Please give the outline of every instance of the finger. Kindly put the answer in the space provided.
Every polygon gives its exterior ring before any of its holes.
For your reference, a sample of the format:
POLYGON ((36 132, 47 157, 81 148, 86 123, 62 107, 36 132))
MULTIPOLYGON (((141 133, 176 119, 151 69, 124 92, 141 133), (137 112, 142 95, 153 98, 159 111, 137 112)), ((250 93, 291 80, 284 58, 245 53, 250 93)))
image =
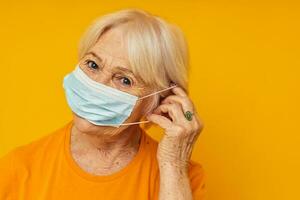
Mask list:
POLYGON ((177 103, 174 103, 170 104, 162 104, 155 109, 155 113, 160 115, 164 113, 169 113, 167 114, 171 117, 172 121, 177 123, 179 122, 183 122, 184 118, 185 118, 183 112, 182 107, 177 103))
POLYGON ((188 96, 186 92, 180 87, 176 87, 172 89, 172 92, 177 95, 184 97, 188 96))
POLYGON ((169 128, 172 124, 172 122, 167 118, 163 116, 155 114, 151 114, 147 116, 147 118, 148 120, 153 122, 153 123, 157 124, 161 127, 165 129, 169 128))
POLYGON ((196 110, 192 102, 189 98, 176 95, 171 95, 167 97, 160 103, 164 104, 171 103, 175 103, 173 102, 179 103, 182 107, 184 114, 187 111, 191 111, 193 114, 191 122, 195 125, 195 127, 199 124, 197 123, 201 123, 201 121, 197 114, 196 110))
POLYGON ((162 104, 167 103, 175 103, 173 102, 179 103, 182 107, 184 112, 189 111, 193 112, 192 111, 194 110, 193 105, 189 98, 184 97, 176 95, 171 95, 167 97, 161 102, 162 104))

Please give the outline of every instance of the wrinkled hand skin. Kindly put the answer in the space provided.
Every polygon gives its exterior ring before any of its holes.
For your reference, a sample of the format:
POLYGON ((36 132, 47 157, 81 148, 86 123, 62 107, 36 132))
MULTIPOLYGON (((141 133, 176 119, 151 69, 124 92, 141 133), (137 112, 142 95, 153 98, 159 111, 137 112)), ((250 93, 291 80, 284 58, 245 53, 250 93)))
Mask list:
POLYGON ((198 115, 192 102, 183 89, 179 87, 172 88, 172 90, 175 95, 170 95, 162 101, 161 105, 156 108, 153 113, 148 115, 147 118, 154 123, 157 124, 164 129, 164 135, 159 143, 157 151, 157 156, 160 173, 160 183, 159 200, 192 200, 193 198, 188 175, 188 166, 194 145, 204 126, 198 115), (193 114, 191 121, 187 120, 183 114, 187 111, 191 111, 193 114), (169 117, 165 117, 164 114, 168 114, 169 117))

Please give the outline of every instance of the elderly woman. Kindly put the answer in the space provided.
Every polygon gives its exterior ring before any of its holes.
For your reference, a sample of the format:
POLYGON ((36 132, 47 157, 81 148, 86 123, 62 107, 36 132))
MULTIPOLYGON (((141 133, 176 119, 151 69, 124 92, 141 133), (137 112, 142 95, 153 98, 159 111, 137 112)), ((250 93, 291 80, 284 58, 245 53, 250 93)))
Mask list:
POLYGON ((202 166, 198 163, 190 160, 193 147, 203 127, 195 108, 187 93, 188 52, 186 42, 180 29, 158 17, 141 10, 133 9, 128 9, 105 15, 95 21, 88 29, 82 38, 79 47, 79 61, 74 70, 63 78, 63 85, 67 102, 73 113, 73 118, 64 125, 43 138, 21 147, 16 148, 1 159, 0 166, 0 199, 56 199, 95 199, 116 200, 133 199, 188 200, 193 199, 200 200, 204 198, 205 191, 204 176, 202 166), (160 126, 164 131, 162 139, 158 142, 150 137, 145 131, 153 124, 160 126))

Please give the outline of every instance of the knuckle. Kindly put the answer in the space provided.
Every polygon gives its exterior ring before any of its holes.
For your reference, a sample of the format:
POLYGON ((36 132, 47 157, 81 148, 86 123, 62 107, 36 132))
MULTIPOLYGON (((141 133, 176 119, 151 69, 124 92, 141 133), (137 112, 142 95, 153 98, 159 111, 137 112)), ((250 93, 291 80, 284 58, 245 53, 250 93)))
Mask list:
POLYGON ((200 124, 196 122, 195 127, 196 130, 199 130, 201 128, 200 124))
POLYGON ((197 123, 196 127, 196 131, 199 132, 201 132, 203 130, 204 126, 203 124, 197 123))

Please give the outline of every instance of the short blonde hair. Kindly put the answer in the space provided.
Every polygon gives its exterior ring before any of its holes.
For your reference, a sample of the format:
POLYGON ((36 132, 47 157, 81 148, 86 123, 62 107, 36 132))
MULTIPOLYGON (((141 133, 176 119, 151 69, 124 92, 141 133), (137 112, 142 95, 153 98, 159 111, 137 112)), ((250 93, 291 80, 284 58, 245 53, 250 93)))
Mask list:
MULTIPOLYGON (((171 82, 176 84, 184 89, 188 94, 188 77, 189 59, 187 42, 181 30, 176 25, 168 23, 164 20, 145 11, 138 9, 126 9, 99 17, 91 24, 82 37, 79 44, 79 61, 83 58, 92 46, 93 47, 101 35, 106 31, 121 24, 127 26, 124 32, 124 37, 127 42, 128 57, 131 69, 135 75, 147 85, 156 90, 160 90, 169 87, 171 82)), ((158 106, 160 101, 160 96, 165 97, 171 91, 167 91, 158 95, 154 95, 142 111, 144 116, 158 106)), ((154 123, 144 124, 144 128, 147 129, 151 127, 154 123)))
POLYGON ((100 36, 106 31, 123 23, 129 27, 126 30, 127 47, 130 66, 134 74, 150 86, 157 89, 162 89, 167 88, 172 81, 188 92, 188 73, 189 59, 187 43, 181 30, 175 25, 169 23, 157 16, 152 15, 144 10, 136 9, 125 9, 102 16, 96 19, 85 32, 80 41, 79 46, 79 59, 82 59, 91 47, 95 45, 100 36))

